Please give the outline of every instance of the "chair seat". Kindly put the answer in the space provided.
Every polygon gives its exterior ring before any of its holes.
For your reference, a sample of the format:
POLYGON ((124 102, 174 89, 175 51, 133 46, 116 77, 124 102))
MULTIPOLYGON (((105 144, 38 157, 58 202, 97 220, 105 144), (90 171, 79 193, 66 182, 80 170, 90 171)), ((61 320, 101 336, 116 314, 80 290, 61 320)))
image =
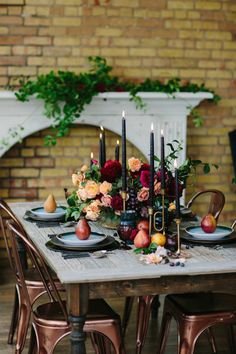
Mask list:
MULTIPOLYGON (((89 301, 88 312, 86 316, 86 323, 89 323, 90 320, 95 321, 117 319, 119 319, 119 315, 109 306, 107 302, 102 299, 95 299, 89 301)), ((50 323, 53 325, 54 320, 56 322, 60 321, 62 325, 67 325, 59 303, 52 302, 54 303, 46 303, 38 306, 34 312, 35 318, 37 322, 43 324, 44 321, 50 319, 50 323)), ((66 306, 66 302, 64 300, 63 304, 66 306)))
POLYGON ((236 296, 228 294, 220 293, 192 293, 194 294, 189 294, 167 295, 168 299, 174 303, 182 313, 189 316, 194 315, 202 315, 206 316, 207 314, 231 312, 235 310, 236 312, 236 296))

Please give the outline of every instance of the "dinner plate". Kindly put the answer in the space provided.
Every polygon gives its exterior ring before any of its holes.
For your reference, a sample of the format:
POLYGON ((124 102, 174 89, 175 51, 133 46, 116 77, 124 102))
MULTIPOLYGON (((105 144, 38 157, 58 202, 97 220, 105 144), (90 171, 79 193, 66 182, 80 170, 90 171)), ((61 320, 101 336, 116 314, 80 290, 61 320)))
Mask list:
POLYGON ((233 229, 229 227, 225 226, 217 226, 216 230, 212 233, 206 233, 202 230, 201 226, 189 226, 184 230, 194 238, 199 240, 210 241, 216 241, 220 240, 225 237, 229 236, 233 231, 233 229))
POLYGON ((37 217, 43 220, 59 219, 65 216, 66 212, 66 207, 60 206, 58 206, 55 211, 56 212, 50 213, 46 212, 43 207, 39 207, 31 209, 30 212, 33 216, 37 217))
POLYGON ((86 246, 94 245, 101 242, 105 240, 107 236, 105 235, 99 235, 95 233, 91 233, 88 239, 84 240, 79 240, 75 233, 76 232, 68 232, 64 233, 56 235, 57 239, 59 239, 63 244, 71 246, 88 247, 86 246))
POLYGON ((53 250, 57 250, 84 251, 93 251, 105 249, 115 249, 119 248, 119 243, 112 236, 108 236, 102 241, 93 245, 89 245, 84 247, 68 245, 62 242, 55 236, 54 235, 46 244, 47 247, 53 250))

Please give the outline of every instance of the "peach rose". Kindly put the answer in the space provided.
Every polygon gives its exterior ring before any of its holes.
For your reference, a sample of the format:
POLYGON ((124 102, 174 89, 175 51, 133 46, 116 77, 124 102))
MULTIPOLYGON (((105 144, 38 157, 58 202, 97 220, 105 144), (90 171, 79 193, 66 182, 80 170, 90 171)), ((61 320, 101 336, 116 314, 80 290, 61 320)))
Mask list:
POLYGON ((88 210, 85 216, 85 218, 92 221, 96 221, 98 219, 99 215, 99 213, 94 212, 90 210, 88 210))
POLYGON ((87 212, 88 210, 98 213, 100 212, 100 208, 101 202, 98 200, 96 200, 94 201, 88 205, 88 206, 86 210, 87 212))
POLYGON ((111 203, 112 197, 109 195, 103 195, 101 199, 102 205, 106 207, 111 207, 111 203))
POLYGON ((80 186, 80 183, 84 181, 84 175, 81 173, 77 174, 73 173, 75 174, 72 174, 72 182, 74 186, 80 186))
POLYGON ((100 193, 99 184, 98 184, 94 181, 90 180, 86 183, 85 187, 84 187, 87 193, 89 199, 93 199, 94 198, 100 193))
POLYGON ((137 198, 139 202, 140 200, 140 202, 148 200, 149 196, 149 188, 143 187, 137 194, 137 198))
POLYGON ((142 165, 142 162, 138 159, 133 157, 129 159, 128 158, 128 163, 129 169, 133 172, 139 171, 142 165))
POLYGON ((104 195, 109 193, 110 192, 112 188, 112 184, 106 181, 104 181, 100 186, 100 193, 104 195))
POLYGON ((88 170, 88 166, 87 165, 83 165, 81 168, 81 172, 84 173, 88 170))
POLYGON ((87 191, 83 188, 79 188, 77 192, 77 196, 83 201, 86 201, 88 199, 88 195, 87 191))
POLYGON ((154 191, 155 195, 160 194, 161 190, 161 182, 155 181, 154 186, 154 191))

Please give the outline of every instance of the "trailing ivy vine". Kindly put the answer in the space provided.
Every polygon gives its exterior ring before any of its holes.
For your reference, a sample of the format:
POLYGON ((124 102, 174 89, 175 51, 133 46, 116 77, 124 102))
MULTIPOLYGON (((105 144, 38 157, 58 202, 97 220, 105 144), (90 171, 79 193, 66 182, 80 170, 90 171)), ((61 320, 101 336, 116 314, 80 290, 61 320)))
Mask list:
MULTIPOLYGON (((209 92, 213 93, 213 101, 218 102, 220 97, 211 90, 207 89, 203 84, 199 85, 192 83, 182 83, 179 78, 172 79, 164 83, 158 80, 147 79, 140 83, 133 83, 120 80, 118 77, 111 75, 112 67, 107 65, 106 59, 97 56, 88 58, 91 66, 89 71, 78 74, 68 71, 60 71, 56 72, 52 71, 50 73, 40 75, 34 80, 20 80, 20 89, 15 94, 18 100, 23 101, 28 101, 33 94, 35 98, 44 100, 45 116, 52 120, 52 133, 45 138, 46 145, 55 145, 58 138, 67 134, 70 126, 80 115, 84 109, 85 105, 90 103, 93 97, 102 92, 109 92, 113 91, 117 92, 128 91, 130 94, 130 99, 134 101, 137 107, 141 109, 146 108, 142 100, 138 95, 139 92, 162 92, 172 95, 177 92, 209 92)), ((196 109, 192 110, 194 121, 196 126, 200 126, 202 122, 201 118, 197 113, 196 109)))

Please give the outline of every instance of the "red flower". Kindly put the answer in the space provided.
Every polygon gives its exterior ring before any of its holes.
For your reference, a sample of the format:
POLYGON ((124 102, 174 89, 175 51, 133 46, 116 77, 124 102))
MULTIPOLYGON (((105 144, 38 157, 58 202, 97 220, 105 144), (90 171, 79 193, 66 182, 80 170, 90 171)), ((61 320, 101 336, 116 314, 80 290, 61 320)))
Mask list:
POLYGON ((103 169, 102 167, 101 170, 101 175, 102 181, 106 181, 111 183, 115 181, 117 178, 121 177, 122 172, 122 168, 120 162, 115 160, 108 160, 104 165, 103 169))
POLYGON ((135 171, 135 172, 130 171, 130 173, 133 179, 135 179, 139 177, 141 175, 142 171, 149 171, 150 169, 150 165, 146 163, 143 163, 139 171, 135 171))
POLYGON ((132 231, 129 239, 132 241, 133 241, 139 230, 137 229, 133 229, 132 231))
POLYGON ((143 170, 145 171, 141 171, 140 180, 141 183, 143 187, 149 188, 150 176, 150 171, 148 170, 143 170))
POLYGON ((111 203, 111 207, 115 210, 122 210, 123 206, 123 201, 121 196, 120 195, 116 195, 112 197, 111 203))

